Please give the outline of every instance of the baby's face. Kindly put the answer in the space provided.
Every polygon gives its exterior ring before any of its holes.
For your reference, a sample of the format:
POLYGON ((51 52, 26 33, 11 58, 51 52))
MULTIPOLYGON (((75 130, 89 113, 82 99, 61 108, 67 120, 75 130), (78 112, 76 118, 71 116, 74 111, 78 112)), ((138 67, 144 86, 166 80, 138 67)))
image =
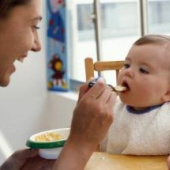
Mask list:
POLYGON ((118 79, 119 85, 124 85, 128 87, 128 90, 119 94, 122 101, 126 103, 128 105, 132 106, 137 109, 141 109, 146 107, 160 104, 166 102, 170 98, 169 94, 170 88, 170 71, 169 67, 170 63, 170 58, 169 60, 167 54, 166 56, 167 51, 164 46, 157 45, 153 44, 146 44, 148 45, 133 46, 130 50, 125 60, 125 62, 124 66, 120 72, 118 79))

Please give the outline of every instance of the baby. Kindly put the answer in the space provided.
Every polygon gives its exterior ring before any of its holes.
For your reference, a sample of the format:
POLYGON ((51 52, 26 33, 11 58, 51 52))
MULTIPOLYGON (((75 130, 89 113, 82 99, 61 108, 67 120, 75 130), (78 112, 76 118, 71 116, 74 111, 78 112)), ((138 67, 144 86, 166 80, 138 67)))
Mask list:
POLYGON ((146 35, 137 40, 132 46, 125 60, 124 65, 119 74, 118 79, 118 84, 126 87, 125 91, 119 93, 119 97, 115 104, 114 111, 114 121, 110 129, 106 138, 101 145, 102 152, 104 151, 116 154, 143 155, 163 155, 170 154, 170 84, 170 37, 159 35, 146 35))

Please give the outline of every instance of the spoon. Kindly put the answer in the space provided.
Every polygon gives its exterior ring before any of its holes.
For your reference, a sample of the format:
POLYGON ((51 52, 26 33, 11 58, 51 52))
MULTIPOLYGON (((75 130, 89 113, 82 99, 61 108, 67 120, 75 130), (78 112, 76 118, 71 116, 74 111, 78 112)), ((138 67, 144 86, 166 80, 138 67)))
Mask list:
MULTIPOLYGON (((113 91, 117 92, 121 92, 127 90, 127 88, 126 87, 121 85, 115 86, 113 86, 109 84, 107 84, 113 91)), ((88 85, 89 89, 90 88, 95 84, 96 84, 96 81, 91 81, 88 85)))

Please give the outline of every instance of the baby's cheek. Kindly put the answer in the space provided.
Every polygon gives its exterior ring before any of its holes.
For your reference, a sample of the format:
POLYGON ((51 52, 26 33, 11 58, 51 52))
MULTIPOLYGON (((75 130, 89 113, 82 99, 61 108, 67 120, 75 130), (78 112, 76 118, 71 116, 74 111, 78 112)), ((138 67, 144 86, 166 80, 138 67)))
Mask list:
POLYGON ((138 93, 140 97, 143 101, 144 102, 149 103, 147 104, 151 104, 153 101, 157 100, 157 96, 155 95, 158 93, 153 93, 152 89, 148 88, 140 88, 139 93, 138 93))
POLYGON ((141 85, 143 84, 140 85, 135 88, 138 92, 138 94, 145 95, 150 95, 150 91, 148 87, 144 86, 141 85))

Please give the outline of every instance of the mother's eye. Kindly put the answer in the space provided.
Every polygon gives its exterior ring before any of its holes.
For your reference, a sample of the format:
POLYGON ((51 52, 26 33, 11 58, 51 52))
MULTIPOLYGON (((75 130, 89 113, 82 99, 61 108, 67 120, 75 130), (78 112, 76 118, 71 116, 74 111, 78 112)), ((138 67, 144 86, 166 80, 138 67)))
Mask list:
POLYGON ((36 29, 40 29, 40 27, 36 25, 34 25, 33 28, 36 29))

